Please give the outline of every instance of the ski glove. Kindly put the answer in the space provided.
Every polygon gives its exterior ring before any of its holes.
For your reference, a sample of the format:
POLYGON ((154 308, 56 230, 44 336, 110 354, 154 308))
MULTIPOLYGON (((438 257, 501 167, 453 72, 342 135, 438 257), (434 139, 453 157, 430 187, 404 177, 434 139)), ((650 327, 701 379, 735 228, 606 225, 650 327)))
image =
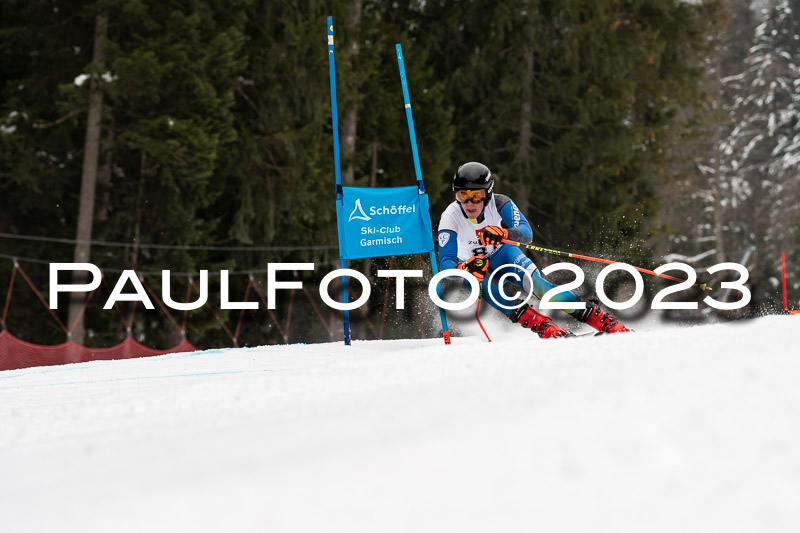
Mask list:
POLYGON ((489 267, 489 260, 482 256, 473 256, 467 260, 458 264, 459 269, 465 270, 473 275, 479 282, 483 281, 489 267))
POLYGON ((500 245, 502 240, 507 239, 509 234, 507 229, 494 225, 483 227, 479 235, 479 243, 484 246, 491 245, 496 246, 500 245))

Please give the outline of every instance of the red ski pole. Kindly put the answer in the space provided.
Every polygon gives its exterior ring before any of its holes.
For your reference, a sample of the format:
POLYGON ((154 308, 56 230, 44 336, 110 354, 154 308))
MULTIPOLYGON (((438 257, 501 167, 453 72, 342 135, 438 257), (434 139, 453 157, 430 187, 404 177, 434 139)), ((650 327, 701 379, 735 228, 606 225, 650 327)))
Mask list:
MULTIPOLYGON (((533 245, 529 245, 505 239, 501 242, 553 255, 602 263, 609 264, 619 263, 619 261, 608 260, 567 252, 545 248, 533 245)), ((685 282, 686 280, 664 274, 658 274, 653 271, 631 265, 637 271, 658 277, 678 282, 685 282)), ((692 286, 700 288, 702 290, 713 290, 704 283, 702 284, 693 284, 692 286)))
POLYGON ((475 314, 475 318, 483 333, 489 342, 493 342, 492 341, 482 324, 479 318, 478 314, 479 310, 480 302, 482 298, 482 285, 483 284, 479 285, 480 289, 478 301, 477 299, 476 303, 475 314))

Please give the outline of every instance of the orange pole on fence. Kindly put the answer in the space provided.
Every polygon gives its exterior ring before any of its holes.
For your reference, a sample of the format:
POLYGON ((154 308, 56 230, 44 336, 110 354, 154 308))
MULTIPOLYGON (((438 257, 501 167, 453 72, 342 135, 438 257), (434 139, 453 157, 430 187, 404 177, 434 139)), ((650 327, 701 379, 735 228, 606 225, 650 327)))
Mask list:
POLYGON ((783 296, 784 314, 795 315, 800 315, 800 310, 789 310, 788 307, 787 295, 786 282, 785 257, 785 253, 781 251, 782 282, 783 288, 783 296))
POLYGON ((782 251, 781 254, 782 277, 783 295, 783 303, 784 313, 788 313, 788 305, 787 298, 786 281, 785 258, 785 252, 782 251))

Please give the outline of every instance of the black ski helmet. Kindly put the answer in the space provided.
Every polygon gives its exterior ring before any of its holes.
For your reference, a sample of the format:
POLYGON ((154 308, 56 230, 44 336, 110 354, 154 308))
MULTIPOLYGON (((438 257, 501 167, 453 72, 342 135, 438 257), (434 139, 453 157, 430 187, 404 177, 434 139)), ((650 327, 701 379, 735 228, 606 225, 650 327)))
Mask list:
POLYGON ((454 192, 460 189, 471 190, 486 189, 486 203, 492 198, 494 179, 491 172, 488 167, 478 162, 469 162, 460 166, 454 175, 452 189, 454 192))

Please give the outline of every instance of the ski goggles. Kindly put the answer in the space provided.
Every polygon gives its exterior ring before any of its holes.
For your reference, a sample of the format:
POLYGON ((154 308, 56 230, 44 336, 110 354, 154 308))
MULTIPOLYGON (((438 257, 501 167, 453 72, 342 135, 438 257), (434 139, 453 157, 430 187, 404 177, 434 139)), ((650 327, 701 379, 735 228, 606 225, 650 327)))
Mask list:
POLYGON ((477 190, 459 190, 455 191, 455 198, 457 202, 461 204, 469 202, 476 204, 485 202, 486 196, 486 191, 482 189, 477 190))

